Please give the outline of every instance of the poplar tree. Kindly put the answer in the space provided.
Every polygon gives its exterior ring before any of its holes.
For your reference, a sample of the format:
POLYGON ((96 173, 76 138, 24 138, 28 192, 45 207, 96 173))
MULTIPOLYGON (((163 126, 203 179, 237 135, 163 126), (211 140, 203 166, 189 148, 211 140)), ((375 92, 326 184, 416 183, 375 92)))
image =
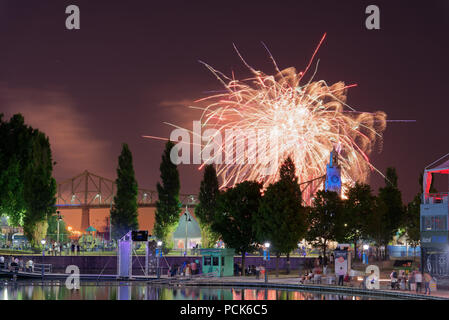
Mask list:
POLYGON ((162 156, 162 161, 160 165, 160 171, 161 183, 157 183, 158 200, 156 203, 155 223, 153 231, 157 238, 163 241, 165 247, 169 247, 173 244, 170 238, 176 227, 181 211, 181 203, 179 199, 180 185, 179 173, 176 165, 171 160, 171 154, 172 150, 175 146, 174 142, 168 141, 165 146, 165 149, 162 156))
POLYGON ((116 180, 117 192, 114 198, 113 205, 111 211, 111 221, 113 237, 117 239, 121 237, 129 231, 138 229, 138 205, 137 201, 138 193, 138 187, 133 166, 132 154, 127 144, 125 142, 122 146, 122 150, 118 160, 119 160, 117 171, 117 178, 116 180))
POLYGON ((383 241, 385 246, 391 241, 403 222, 405 209, 402 200, 401 192, 398 188, 398 177, 395 168, 390 167, 386 169, 385 180, 385 187, 379 189, 378 197, 380 202, 380 207, 383 207, 383 225, 385 226, 386 230, 383 241))
POLYGON ((45 134, 37 130, 33 130, 32 147, 30 162, 25 170, 24 187, 24 197, 26 204, 26 213, 24 219, 24 233, 31 242, 33 246, 39 245, 40 240, 45 238, 48 224, 47 220, 49 216, 55 213, 56 209, 55 205, 56 201, 56 182, 52 175, 53 163, 49 141, 45 134))
POLYGON ((198 197, 199 203, 195 209, 195 216, 198 218, 201 229, 202 241, 202 246, 205 248, 213 247, 218 239, 219 235, 211 230, 211 226, 214 220, 215 210, 216 212, 217 199, 219 192, 218 180, 215 168, 212 164, 204 166, 204 175, 200 187, 200 192, 198 197))

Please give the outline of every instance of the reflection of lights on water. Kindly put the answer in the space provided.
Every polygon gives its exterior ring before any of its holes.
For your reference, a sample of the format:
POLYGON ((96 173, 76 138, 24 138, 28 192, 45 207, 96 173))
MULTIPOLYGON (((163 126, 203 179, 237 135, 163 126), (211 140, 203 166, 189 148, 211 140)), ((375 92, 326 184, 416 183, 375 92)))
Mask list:
POLYGON ((6 287, 4 290, 4 295, 3 300, 8 300, 8 290, 6 287))

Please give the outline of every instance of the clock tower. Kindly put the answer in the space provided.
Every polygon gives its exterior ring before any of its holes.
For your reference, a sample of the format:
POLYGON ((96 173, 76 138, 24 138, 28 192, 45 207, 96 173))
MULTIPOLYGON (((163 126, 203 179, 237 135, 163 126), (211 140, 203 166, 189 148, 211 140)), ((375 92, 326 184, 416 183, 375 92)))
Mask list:
POLYGON ((330 160, 329 164, 327 164, 326 172, 325 189, 327 191, 332 191, 337 192, 340 197, 341 197, 341 169, 339 165, 338 164, 338 155, 335 149, 335 147, 330 154, 330 160))

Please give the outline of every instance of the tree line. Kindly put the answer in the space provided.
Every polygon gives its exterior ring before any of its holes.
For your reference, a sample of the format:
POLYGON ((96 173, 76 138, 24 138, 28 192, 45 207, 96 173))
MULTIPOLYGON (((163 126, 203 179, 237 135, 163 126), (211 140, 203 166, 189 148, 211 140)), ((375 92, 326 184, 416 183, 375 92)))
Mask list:
POLYGON ((292 159, 287 158, 280 168, 280 179, 263 190, 262 186, 259 182, 246 181, 220 192, 218 191, 214 166, 206 166, 199 196, 199 204, 195 212, 202 225, 208 225, 210 237, 206 244, 210 246, 217 238, 223 239, 227 246, 234 248, 242 255, 242 263, 244 267, 245 252, 250 252, 268 240, 271 244, 270 250, 276 257, 276 270, 278 270, 278 257, 286 254, 288 262, 290 252, 297 248, 298 242, 304 239, 325 254, 330 242, 335 241, 341 243, 354 243, 357 251, 357 243, 362 240, 375 245, 379 257, 379 247, 388 245, 395 237, 406 233, 412 246, 419 244, 419 207, 421 198, 418 194, 408 206, 403 206, 401 193, 397 184, 397 175, 394 168, 387 168, 385 178, 385 186, 380 188, 377 197, 368 184, 358 183, 348 189, 343 200, 336 192, 322 190, 317 192, 310 207, 303 205, 300 188, 292 159))
POLYGON ((20 114, 15 114, 7 121, 3 119, 3 114, 0 115, 0 212, 2 216, 8 217, 8 222, 14 226, 23 226, 25 236, 29 239, 33 246, 38 246, 41 239, 47 235, 48 221, 56 212, 54 205, 56 201, 56 182, 52 175, 53 163, 49 139, 44 133, 25 124, 24 117, 20 114))
MULTIPOLYGON (((26 124, 23 116, 19 113, 12 116, 8 121, 3 119, 4 115, 0 113, 0 216, 8 217, 8 224, 17 227, 23 227, 24 233, 33 248, 39 248, 41 239, 57 240, 58 218, 56 211, 56 182, 53 176, 53 166, 57 163, 52 160, 52 154, 49 139, 43 132, 26 124)), ((123 144, 118 166, 116 183, 118 188, 111 211, 114 238, 119 238, 129 230, 138 228, 137 217, 137 185, 134 172, 131 153, 127 144, 123 144)), ((59 221, 59 233, 61 239, 67 239, 67 231, 63 221, 59 221)))
MULTIPOLYGON (((281 166, 278 181, 270 185, 264 190, 261 183, 254 181, 245 181, 225 190, 220 191, 216 172, 213 165, 205 165, 198 198, 199 202, 195 209, 195 215, 199 222, 202 232, 202 247, 211 247, 221 238, 229 248, 234 248, 242 257, 243 270, 245 261, 245 253, 254 251, 267 241, 271 243, 270 251, 278 258, 282 255, 286 255, 288 260, 291 252, 297 248, 298 242, 304 239, 309 243, 321 249, 325 255, 329 242, 336 241, 342 243, 354 243, 357 251, 357 243, 361 240, 374 244, 380 258, 379 248, 388 245, 394 237, 406 233, 412 246, 418 245, 420 236, 419 227, 419 208, 421 197, 419 193, 408 206, 403 205, 401 192, 398 187, 398 178, 395 168, 387 168, 385 175, 385 185, 378 190, 378 194, 374 196, 372 188, 367 184, 357 182, 347 190, 342 200, 337 193, 323 190, 316 193, 311 206, 304 206, 294 164, 291 158, 287 158, 281 166)), ((169 237, 177 223, 180 214, 179 189, 179 177, 176 166, 168 158, 175 145, 169 141, 166 146, 161 167, 161 175, 163 186, 158 185, 159 199, 156 215, 155 234, 169 244, 169 237)))
MULTIPOLYGON (((385 186, 379 189, 378 195, 374 195, 369 184, 357 183, 348 189, 344 200, 331 191, 317 191, 311 207, 304 206, 293 160, 287 157, 280 168, 279 181, 271 184, 264 190, 261 182, 245 181, 220 192, 217 175, 213 165, 205 165, 198 198, 199 202, 195 209, 195 215, 201 227, 203 247, 211 247, 220 239, 242 256, 243 265, 246 252, 251 252, 267 240, 271 243, 271 250, 276 257, 290 254, 303 238, 325 252, 330 241, 356 243, 362 239, 374 243, 377 247, 386 246, 396 234, 407 233, 410 243, 415 247, 419 242, 419 210, 421 195, 417 195, 407 206, 403 205, 395 168, 388 168, 385 175, 385 186)), ((9 217, 10 224, 23 227, 26 236, 34 246, 56 227, 56 183, 52 175, 53 163, 49 139, 44 133, 25 124, 23 116, 17 113, 7 122, 0 116, 0 214, 9 217)), ((177 151, 175 144, 169 140, 165 146, 160 167, 161 181, 157 185, 158 197, 153 234, 168 247, 172 245, 171 236, 177 225, 181 211, 179 172, 169 157, 177 151)), ((125 142, 118 160, 116 185, 117 189, 111 210, 111 222, 114 238, 119 239, 126 231, 138 229, 137 198, 138 194, 131 151, 125 142)))

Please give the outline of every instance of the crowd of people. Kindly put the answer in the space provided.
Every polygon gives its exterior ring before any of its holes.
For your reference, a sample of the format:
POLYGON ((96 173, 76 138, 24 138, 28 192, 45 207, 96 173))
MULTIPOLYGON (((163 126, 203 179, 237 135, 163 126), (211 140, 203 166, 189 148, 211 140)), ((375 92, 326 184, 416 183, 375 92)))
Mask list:
POLYGON ((167 275, 170 277, 181 276, 187 276, 196 275, 200 273, 200 265, 199 260, 195 260, 191 262, 185 261, 184 261, 182 265, 174 264, 173 266, 169 266, 168 273, 167 275))
MULTIPOLYGON (((255 276, 257 280, 262 275, 263 275, 265 271, 265 267, 262 265, 248 265, 245 269, 244 275, 249 276, 255 276)), ((241 276, 243 275, 243 271, 242 266, 240 263, 234 263, 234 275, 237 276, 241 276)))
POLYGON ((423 283, 424 285, 424 294, 431 295, 430 283, 435 280, 430 274, 426 272, 422 272, 416 269, 406 274, 405 270, 399 275, 397 271, 394 269, 390 275, 391 287, 392 289, 403 290, 416 291, 416 293, 421 293, 423 289, 423 283))
MULTIPOLYGON (((46 254, 55 256, 60 255, 77 255, 81 252, 88 251, 112 251, 116 249, 116 243, 113 241, 103 241, 99 243, 91 244, 93 243, 85 243, 73 240, 66 242, 51 240, 45 244, 45 250, 46 254)), ((11 250, 30 250, 32 249, 31 245, 27 242, 23 242, 15 245, 4 243, 0 244, 0 249, 11 250)))
MULTIPOLYGON (((304 266, 305 267, 303 272, 300 272, 299 278, 300 278, 299 282, 302 284, 313 282, 312 283, 322 283, 322 277, 328 275, 328 268, 334 266, 334 255, 332 252, 329 256, 325 255, 324 257, 320 255, 315 259, 311 259, 307 260, 304 266)), ((349 274, 346 272, 337 272, 338 280, 338 285, 344 285, 344 282, 349 282, 350 280, 349 274)), ((329 279, 337 280, 329 275, 329 279)))
POLYGON ((34 263, 30 258, 24 265, 24 260, 17 257, 12 256, 8 256, 6 260, 4 256, 0 256, 0 270, 17 271, 15 272, 19 271, 34 272, 34 263))

